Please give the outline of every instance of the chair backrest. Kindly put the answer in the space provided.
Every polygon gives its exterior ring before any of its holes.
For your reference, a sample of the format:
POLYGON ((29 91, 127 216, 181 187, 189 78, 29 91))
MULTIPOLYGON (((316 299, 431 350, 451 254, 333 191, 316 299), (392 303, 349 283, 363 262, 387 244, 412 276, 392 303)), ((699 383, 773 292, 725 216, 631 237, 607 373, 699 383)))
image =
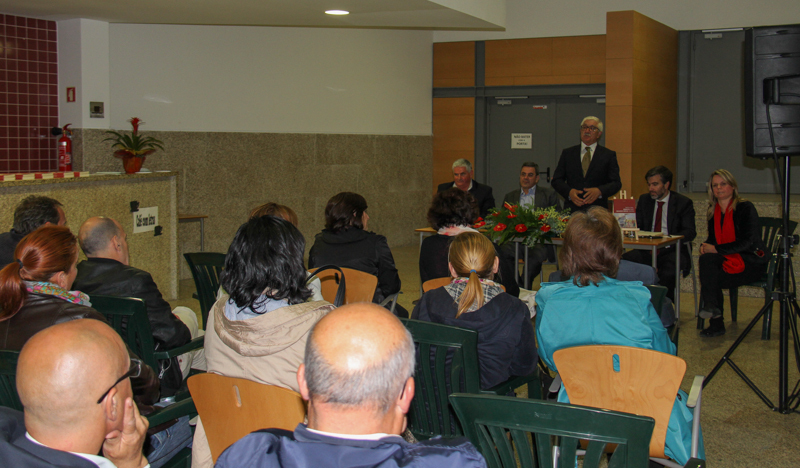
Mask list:
POLYGON ((188 264, 196 286, 198 301, 199 299, 203 324, 201 325, 205 328, 209 311, 215 302, 220 285, 219 276, 224 266, 225 254, 221 253, 203 252, 197 252, 193 253, 185 253, 184 256, 188 264))
MULTIPOLYGON (((348 268, 341 268, 345 276, 346 283, 345 298, 344 304, 359 302, 372 302, 378 283, 378 278, 374 275, 361 271, 348 268)), ((333 304, 339 284, 339 272, 335 270, 325 270, 320 272, 316 276, 321 280, 321 292, 325 300, 333 304)))
MULTIPOLYGON (((773 253, 777 252, 780 246, 778 242, 778 237, 782 232, 782 218, 760 217, 759 221, 762 231, 762 240, 769 251, 773 253)), ((798 223, 790 219, 789 224, 789 234, 793 233, 796 228, 798 223)))
POLYGON ((651 350, 622 346, 594 345, 561 349, 552 354, 571 404, 594 407, 649 416, 656 420, 650 443, 650 456, 666 459, 664 449, 667 427, 676 396, 686 369, 686 361, 675 356, 651 350))
POLYGON ((436 289, 440 287, 445 286, 449 284, 453 278, 451 277, 444 277, 440 278, 436 278, 426 281, 422 284, 422 288, 423 292, 428 292, 429 290, 436 289))
POLYGON ((622 467, 646 467, 648 463, 648 446, 654 425, 653 418, 552 402, 491 395, 452 394, 450 399, 466 436, 475 445, 485 458, 489 468, 548 468, 552 467, 569 468, 576 466, 575 459, 579 440, 588 440, 582 468, 597 468, 604 457, 604 450, 608 444, 618 444, 607 466, 622 467), (554 464, 554 447, 558 447, 559 458, 558 465, 554 464))
POLYGON ((17 394, 16 382, 15 378, 19 351, 0 350, 0 406, 9 407, 20 411, 24 410, 17 394))
POLYGON ((285 429, 291 431, 304 420, 306 410, 300 394, 291 390, 238 378, 228 377, 211 373, 192 375, 188 380, 188 386, 204 428, 214 463, 227 447, 252 432, 260 429, 271 428, 285 429))
POLYGON ((448 395, 455 392, 468 393, 480 393, 480 382, 477 352, 477 331, 410 319, 400 319, 412 335, 417 352, 415 375, 415 394, 409 414, 408 429, 419 439, 426 439, 436 435, 449 437, 462 434, 448 402, 448 395))
POLYGON ((128 346, 144 362, 156 371, 160 368, 154 356, 154 342, 147 313, 146 305, 141 299, 128 297, 118 297, 98 295, 93 295, 89 297, 93 308, 105 316, 110 326, 117 331, 128 346))

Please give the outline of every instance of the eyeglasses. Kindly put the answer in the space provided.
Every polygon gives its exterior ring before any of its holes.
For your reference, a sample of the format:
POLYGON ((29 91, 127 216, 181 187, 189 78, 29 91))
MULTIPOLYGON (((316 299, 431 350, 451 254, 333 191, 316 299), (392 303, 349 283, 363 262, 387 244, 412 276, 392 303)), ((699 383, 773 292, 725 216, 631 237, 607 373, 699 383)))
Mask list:
POLYGON ((130 359, 130 368, 125 374, 115 381, 113 385, 106 390, 101 397, 97 400, 97 404, 99 404, 103 401, 113 388, 125 379, 139 377, 141 374, 142 365, 142 361, 138 359, 130 359))
POLYGON ((595 126, 591 126, 583 125, 580 128, 583 130, 590 130, 594 132, 595 131, 599 131, 599 128, 595 126))

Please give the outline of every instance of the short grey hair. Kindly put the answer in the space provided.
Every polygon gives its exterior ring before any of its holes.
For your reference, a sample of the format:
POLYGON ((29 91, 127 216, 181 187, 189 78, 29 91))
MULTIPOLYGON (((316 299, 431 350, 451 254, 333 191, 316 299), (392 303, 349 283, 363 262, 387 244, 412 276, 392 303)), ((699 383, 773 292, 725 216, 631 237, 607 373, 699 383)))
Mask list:
POLYGON ((472 172, 473 168, 471 162, 466 159, 462 158, 457 160, 452 164, 452 168, 453 170, 457 167, 462 167, 466 168, 467 172, 472 172))
POLYGON ((604 130, 603 124, 602 120, 595 116, 587 116, 586 118, 585 116, 581 122, 581 126, 583 126, 586 121, 589 120, 593 120, 597 121, 597 125, 598 130, 602 133, 604 130))
POLYGON ((357 407, 375 407, 383 413, 387 412, 403 390, 407 379, 413 375, 415 364, 415 348, 411 333, 404 327, 404 336, 398 348, 391 351, 386 359, 358 372, 341 372, 321 354, 313 338, 313 328, 306 344, 304 364, 305 364, 305 378, 311 399, 318 399, 324 402, 357 407))
POLYGON ((117 225, 112 218, 102 217, 92 230, 79 238, 81 248, 86 256, 90 256, 102 251, 106 248, 113 237, 122 235, 121 229, 117 225))

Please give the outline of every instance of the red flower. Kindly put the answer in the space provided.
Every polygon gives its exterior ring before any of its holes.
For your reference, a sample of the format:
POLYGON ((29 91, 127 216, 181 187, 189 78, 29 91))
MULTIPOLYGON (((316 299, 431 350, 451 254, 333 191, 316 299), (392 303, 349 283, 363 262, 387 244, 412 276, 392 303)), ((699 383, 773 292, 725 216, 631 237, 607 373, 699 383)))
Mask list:
POLYGON ((485 226, 486 223, 483 221, 481 221, 475 224, 474 223, 474 228, 479 228, 485 226))
POLYGON ((505 224, 499 223, 493 229, 498 232, 501 231, 505 230, 507 226, 505 224))
POLYGON ((497 213, 492 213, 492 217, 493 216, 495 217, 500 216, 501 213, 499 212, 495 212, 497 213))
POLYGON ((565 223, 568 222, 569 218, 565 218, 561 220, 565 223))
POLYGON ((515 230, 520 233, 526 232, 527 230, 527 226, 524 224, 519 224, 515 226, 515 230))
POLYGON ((136 135, 138 131, 138 127, 140 122, 141 122, 141 119, 135 117, 131 119, 128 121, 132 124, 133 130, 132 134, 136 135))
POLYGON ((551 228, 550 226, 545 224, 539 229, 543 232, 548 232, 552 229, 551 228))
POLYGON ((510 211, 513 212, 516 210, 517 206, 518 205, 511 205, 510 203, 506 202, 504 202, 503 206, 510 211))
POLYGON ((543 220, 546 216, 544 214, 540 214, 542 215, 539 215, 538 220, 543 220))
POLYGON ((517 215, 515 214, 511 214, 507 216, 508 219, 512 219, 517 217, 517 215))
POLYGON ((476 220, 476 222, 480 222, 484 220, 483 219, 482 217, 478 217, 476 220))

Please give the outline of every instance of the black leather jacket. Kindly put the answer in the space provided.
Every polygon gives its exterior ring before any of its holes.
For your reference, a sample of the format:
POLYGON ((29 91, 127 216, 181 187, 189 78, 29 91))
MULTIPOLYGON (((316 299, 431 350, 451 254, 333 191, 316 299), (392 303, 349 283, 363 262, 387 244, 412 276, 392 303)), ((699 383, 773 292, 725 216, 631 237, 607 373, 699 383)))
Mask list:
MULTIPOLYGON (((16 351, 20 351, 26 342, 35 334, 44 329, 57 324, 79 319, 94 319, 106 322, 105 317, 93 308, 78 304, 74 304, 57 297, 53 296, 29 292, 21 310, 9 319, 0 321, 0 349, 16 351)), ((132 379, 133 392, 137 402, 141 404, 151 405, 159 400, 159 381, 156 374, 150 367, 145 365, 142 369, 142 373, 138 378, 132 379)), ((132 357, 136 356, 128 350, 132 357)))
POLYGON ((151 329, 154 339, 156 349, 171 349, 187 343, 192 339, 188 327, 173 314, 171 306, 162 296, 151 275, 145 271, 123 264, 113 259, 99 258, 89 258, 88 260, 80 262, 77 267, 78 272, 72 288, 81 291, 91 296, 95 294, 122 297, 134 297, 143 300, 146 305, 151 329))

